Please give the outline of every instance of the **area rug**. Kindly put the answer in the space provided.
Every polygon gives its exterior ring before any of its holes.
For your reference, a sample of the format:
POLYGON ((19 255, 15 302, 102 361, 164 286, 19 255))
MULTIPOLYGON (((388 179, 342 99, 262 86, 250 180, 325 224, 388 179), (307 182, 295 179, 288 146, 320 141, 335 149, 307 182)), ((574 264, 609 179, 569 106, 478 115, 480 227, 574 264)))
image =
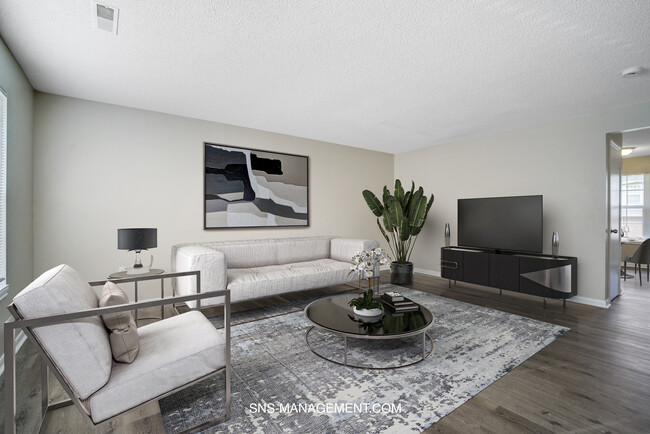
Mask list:
MULTIPOLYGON (((305 333, 310 325, 301 309, 312 300, 289 302, 263 309, 233 315, 232 340, 232 414, 231 419, 203 432, 264 433, 299 432, 306 433, 421 432, 566 332, 568 328, 392 285, 382 285, 382 291, 397 291, 428 308, 434 315, 434 321, 428 330, 435 343, 433 353, 422 362, 405 368, 385 370, 354 369, 326 361, 310 351, 305 342, 305 333)), ((221 374, 159 401, 166 433, 179 432, 223 414, 225 408, 224 391, 224 376, 221 374)), ((401 358, 421 354, 421 340, 384 341, 382 348, 372 347, 376 342, 352 340, 348 356, 374 367, 401 358)), ((342 339, 320 332, 313 338, 319 352, 342 352, 342 339)), ((219 327, 223 318, 212 318, 214 324, 219 327)))

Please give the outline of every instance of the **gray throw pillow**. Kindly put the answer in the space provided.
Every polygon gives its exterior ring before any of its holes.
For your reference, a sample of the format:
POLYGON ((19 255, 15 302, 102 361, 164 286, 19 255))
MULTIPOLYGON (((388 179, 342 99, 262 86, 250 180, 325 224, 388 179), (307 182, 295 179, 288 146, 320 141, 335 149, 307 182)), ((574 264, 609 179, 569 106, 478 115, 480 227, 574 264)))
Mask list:
MULTIPOLYGON (((139 338, 136 323, 130 311, 102 315, 102 319, 106 327, 112 331, 109 338, 113 357, 117 362, 130 363, 134 361, 139 351, 139 338)), ((117 285, 112 282, 107 282, 104 286, 100 294, 99 307, 106 307, 130 303, 128 297, 117 285)))

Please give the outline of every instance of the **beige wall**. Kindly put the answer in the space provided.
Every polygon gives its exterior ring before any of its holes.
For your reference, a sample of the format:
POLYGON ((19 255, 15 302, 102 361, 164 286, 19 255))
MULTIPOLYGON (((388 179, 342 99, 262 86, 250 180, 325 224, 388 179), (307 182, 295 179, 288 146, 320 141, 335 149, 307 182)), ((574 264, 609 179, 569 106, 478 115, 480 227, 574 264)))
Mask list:
MULTIPOLYGON (((0 321, 4 322, 9 316, 4 306, 32 280, 33 264, 32 196, 33 182, 33 112, 34 92, 24 73, 2 40, 0 40, 0 86, 5 90, 8 99, 7 128, 7 241, 7 281, 9 285, 9 295, 1 302, 0 321)), ((4 340, 0 335, 0 343, 4 340)))
POLYGON ((650 122, 650 103, 622 110, 471 140, 395 155, 395 176, 407 183, 412 179, 429 193, 435 193, 436 199, 426 225, 419 239, 412 259, 416 268, 439 272, 440 248, 443 244, 444 222, 451 222, 452 244, 456 244, 457 198, 542 194, 544 198, 544 252, 549 253, 552 231, 558 231, 560 238, 560 253, 578 257, 578 295, 590 299, 585 301, 605 301, 605 254, 606 232, 605 185, 605 133, 647 126, 650 122))
POLYGON ((239 127, 41 93, 36 93, 35 120, 34 232, 35 238, 35 275, 59 263, 68 263, 89 279, 100 279, 122 266, 133 264, 133 253, 116 250, 116 230, 122 227, 158 227, 158 248, 151 250, 155 257, 154 265, 168 270, 170 265, 170 248, 172 244, 195 241, 330 235, 378 239, 380 235, 373 216, 360 193, 365 187, 378 191, 386 184, 393 183, 393 155, 364 150, 239 127), (203 145, 203 141, 310 156, 310 228, 302 228, 203 230, 203 145))
POLYGON ((622 161, 622 174, 625 175, 629 174, 650 173, 650 156, 645 157, 623 158, 622 161))

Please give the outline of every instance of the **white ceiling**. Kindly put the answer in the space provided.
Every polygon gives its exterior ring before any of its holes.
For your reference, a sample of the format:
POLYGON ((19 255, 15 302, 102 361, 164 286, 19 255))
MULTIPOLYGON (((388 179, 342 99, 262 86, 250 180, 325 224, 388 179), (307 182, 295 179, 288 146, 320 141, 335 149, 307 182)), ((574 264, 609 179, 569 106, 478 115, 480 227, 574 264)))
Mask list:
POLYGON ((394 153, 406 151, 650 101, 650 72, 631 79, 621 79, 619 71, 630 66, 650 67, 650 0, 571 1, 559 0, 386 0, 243 0, 141 1, 111 0, 109 4, 120 8, 118 36, 91 29, 91 0, 0 0, 0 33, 37 90, 86 99, 164 112, 394 153))

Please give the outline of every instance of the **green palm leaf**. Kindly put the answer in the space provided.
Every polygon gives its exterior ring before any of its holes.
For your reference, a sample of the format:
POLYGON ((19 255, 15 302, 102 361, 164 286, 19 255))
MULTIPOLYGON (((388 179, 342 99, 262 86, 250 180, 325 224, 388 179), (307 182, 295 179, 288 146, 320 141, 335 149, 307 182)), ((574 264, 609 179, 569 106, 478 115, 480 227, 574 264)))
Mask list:
POLYGON ((417 226, 413 224, 413 218, 415 211, 416 206, 418 206, 419 202, 423 195, 423 189, 420 187, 413 195, 410 200, 409 205, 409 207, 407 211, 407 215, 410 222, 411 226, 417 226))
POLYGON ((401 207, 404 207, 404 190, 399 179, 396 179, 395 183, 394 194, 395 199, 398 201, 401 207))
POLYGON ((372 192, 368 190, 363 190, 362 194, 368 206, 375 216, 379 217, 383 215, 384 208, 381 203, 376 196, 372 192))
POLYGON ((402 226, 402 221, 404 217, 401 205, 394 196, 389 196, 387 206, 387 212, 390 216, 390 221, 394 227, 399 228, 402 226))
POLYGON ((387 235, 385 231, 380 222, 379 218, 377 218, 377 224, 382 234, 387 242, 390 243, 389 237, 387 235))
POLYGON ((427 204, 427 197, 419 197, 419 199, 413 203, 414 205, 411 211, 410 218, 410 225, 414 227, 421 227, 423 224, 426 216, 427 204))
POLYGON ((400 227, 400 237, 401 241, 406 241, 410 238, 411 234, 411 227, 408 219, 404 218, 402 221, 402 225, 400 227))

